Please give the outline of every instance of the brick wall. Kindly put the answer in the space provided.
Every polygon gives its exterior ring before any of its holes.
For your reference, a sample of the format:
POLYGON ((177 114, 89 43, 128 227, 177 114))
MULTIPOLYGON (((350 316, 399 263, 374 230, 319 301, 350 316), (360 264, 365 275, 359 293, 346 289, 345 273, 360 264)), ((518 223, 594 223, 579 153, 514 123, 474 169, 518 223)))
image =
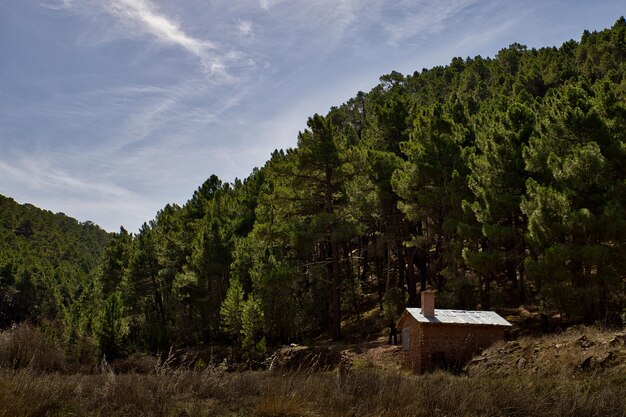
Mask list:
POLYGON ((504 328, 500 326, 484 325, 441 324, 419 323, 411 318, 404 323, 402 331, 403 340, 408 334, 408 350, 404 350, 404 368, 412 369, 416 372, 422 372, 437 366, 455 368, 460 368, 464 365, 479 351, 504 338, 504 328))

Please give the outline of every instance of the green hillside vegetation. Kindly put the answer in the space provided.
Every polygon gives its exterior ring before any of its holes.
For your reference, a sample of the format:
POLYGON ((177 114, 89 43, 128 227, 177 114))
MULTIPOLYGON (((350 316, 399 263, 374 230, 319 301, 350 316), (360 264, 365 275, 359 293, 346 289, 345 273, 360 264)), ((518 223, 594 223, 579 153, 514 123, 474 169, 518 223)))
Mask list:
POLYGON ((77 338, 92 340, 107 359, 138 352, 166 352, 172 346, 225 343, 235 348, 236 359, 261 360, 270 345, 307 342, 321 335, 335 340, 369 331, 362 313, 376 306, 384 326, 393 324, 404 307, 418 305, 418 292, 429 287, 438 290, 438 307, 503 310, 523 307, 539 316, 544 329, 574 323, 623 324, 625 309, 626 247, 626 21, 621 17, 611 29, 590 33, 557 47, 531 49, 515 43, 491 58, 454 58, 450 64, 405 75, 395 72, 382 76, 378 85, 321 115, 311 116, 294 149, 275 150, 268 162, 245 179, 227 183, 212 175, 183 206, 168 204, 133 235, 123 230, 108 237, 95 226, 3 201, 2 293, 12 304, 3 303, 3 325, 27 319, 38 322, 49 318, 68 341, 77 338), (362 323, 346 333, 345 322, 362 323))
POLYGON ((24 321, 46 327, 69 346, 74 346, 80 337, 90 337, 93 327, 94 303, 98 303, 97 273, 104 248, 110 237, 108 233, 90 222, 81 223, 61 213, 54 214, 28 204, 20 205, 10 198, 0 195, 0 328, 6 328, 24 321))
POLYGON ((311 116, 294 149, 276 150, 266 164, 246 178, 227 185, 212 175, 183 206, 168 205, 135 235, 117 234, 108 245, 103 265, 103 295, 117 312, 111 323, 125 322, 119 341, 128 340, 125 349, 159 351, 171 346, 228 341, 248 357, 262 356, 268 344, 306 341, 321 334, 340 340, 344 318, 355 319, 374 301, 391 324, 403 307, 418 305, 418 292, 430 286, 438 290, 439 307, 499 309, 523 306, 541 315, 544 328, 556 324, 605 322, 619 324, 623 321, 626 248, 626 21, 621 17, 611 29, 582 35, 580 42, 568 41, 558 48, 530 49, 515 43, 492 58, 455 58, 448 66, 426 69, 407 76, 395 72, 381 77, 380 84, 321 115, 311 116))

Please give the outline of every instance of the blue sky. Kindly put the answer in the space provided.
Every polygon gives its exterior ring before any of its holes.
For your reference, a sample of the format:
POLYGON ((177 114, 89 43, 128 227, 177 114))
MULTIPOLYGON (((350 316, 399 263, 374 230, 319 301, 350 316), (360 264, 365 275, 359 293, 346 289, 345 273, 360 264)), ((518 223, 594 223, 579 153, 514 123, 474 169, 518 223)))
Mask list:
POLYGON ((514 41, 533 47, 559 45, 568 39, 579 39, 583 29, 598 30, 609 27, 626 11, 624 1, 387 0, 1 0, 0 5, 0 194, 84 221, 89 220, 112 232, 122 225, 133 232, 167 203, 183 204, 211 173, 226 181, 247 177, 254 166, 262 166, 274 149, 295 146, 298 131, 305 129, 307 117, 322 112, 376 86, 379 76, 395 70, 406 73, 449 63, 454 56, 491 56, 514 41))

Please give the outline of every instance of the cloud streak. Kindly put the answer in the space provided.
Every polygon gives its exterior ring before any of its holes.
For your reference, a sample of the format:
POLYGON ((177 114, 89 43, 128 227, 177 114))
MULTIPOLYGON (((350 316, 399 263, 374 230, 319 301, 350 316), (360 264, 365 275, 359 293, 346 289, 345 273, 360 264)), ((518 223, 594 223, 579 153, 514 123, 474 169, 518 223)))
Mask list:
POLYGON ((30 154, 27 158, 20 158, 9 161, 0 159, 0 175, 4 179, 1 192, 23 203, 31 203, 44 209, 65 213, 81 221, 92 220, 108 231, 118 230, 120 225, 136 227, 151 217, 162 204, 158 200, 130 190, 116 184, 112 179, 100 178, 97 182, 81 173, 73 172, 71 168, 65 169, 59 167, 55 156, 30 154))
POLYGON ((254 33, 252 28, 252 24, 251 22, 247 20, 239 21, 238 28, 240 32, 243 37, 254 37, 254 33))
POLYGON ((532 7, 491 0, 248 0, 210 1, 200 0, 0 0, 0 25, 8 42, 0 42, 3 53, 0 108, 0 192, 47 208, 70 212, 114 230, 119 223, 134 229, 168 202, 184 202, 205 178, 215 173, 228 182, 236 176, 246 176, 254 165, 263 164, 273 149, 294 146, 298 130, 304 129, 307 117, 348 99, 357 91, 372 88, 380 75, 395 70, 404 72, 447 63, 452 56, 491 55, 511 41, 527 42, 533 34, 562 21, 564 12, 571 9, 585 10, 583 22, 589 22, 589 8, 576 1, 566 8, 541 6, 540 0, 531 0, 532 7), (558 18, 548 13, 559 8, 558 18))
POLYGON ((54 167, 53 163, 40 158, 36 161, 32 159, 26 160, 22 160, 17 163, 10 164, 6 162, 0 161, 0 172, 30 188, 37 190, 54 191, 60 190, 93 196, 102 196, 110 198, 128 197, 130 193, 124 188, 111 184, 90 182, 70 175, 54 167))
POLYGON ((51 10, 59 10, 66 9, 70 8, 73 4, 73 0, 61 0, 54 2, 50 1, 46 2, 40 2, 41 6, 51 10))
POLYGON ((181 27, 179 23, 156 11, 156 7, 146 0, 112 0, 103 4, 107 11, 124 22, 132 29, 138 29, 163 43, 178 46, 199 58, 203 68, 210 74, 222 77, 227 77, 225 65, 222 60, 216 53, 217 45, 213 42, 196 38, 186 33, 181 27))
POLYGON ((128 38, 146 37, 159 44, 177 47, 197 58, 203 71, 207 76, 211 76, 213 82, 232 82, 233 78, 228 71, 228 63, 233 60, 236 55, 231 51, 226 51, 216 42, 200 38, 192 35, 186 31, 181 22, 168 16, 164 13, 150 0, 86 0, 80 1, 66 0, 40 2, 42 7, 52 10, 60 11, 65 10, 91 19, 95 24, 104 24, 98 16, 104 13, 115 19, 115 24, 103 26, 96 36, 100 40, 109 40, 116 35, 128 38))
POLYGON ((402 1, 395 4, 391 11, 403 16, 402 18, 395 18, 385 25, 385 29, 390 36, 389 41, 395 44, 416 36, 424 37, 441 31, 446 27, 445 22, 458 14, 468 7, 476 3, 479 0, 443 0, 435 1, 421 0, 419 1, 402 1))

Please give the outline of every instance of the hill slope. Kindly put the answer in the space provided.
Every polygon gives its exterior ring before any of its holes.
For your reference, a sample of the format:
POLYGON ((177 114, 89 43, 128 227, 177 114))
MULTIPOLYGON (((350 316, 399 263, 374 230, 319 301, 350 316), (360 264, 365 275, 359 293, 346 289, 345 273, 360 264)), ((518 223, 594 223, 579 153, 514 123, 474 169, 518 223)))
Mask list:
POLYGON ((108 233, 90 222, 82 223, 61 213, 55 214, 28 204, 19 204, 10 198, 0 195, 0 299, 0 328, 28 319, 39 322, 45 319, 63 318, 70 308, 93 283, 95 272, 109 237, 108 233))
POLYGON ((514 43, 491 58, 453 58, 450 64, 405 75, 395 72, 382 76, 378 85, 321 115, 311 116, 294 149, 275 151, 268 162, 245 180, 226 185, 216 177, 209 178, 184 206, 167 205, 133 237, 119 235, 120 250, 111 253, 107 263, 121 266, 104 277, 131 290, 124 302, 133 342, 159 351, 172 344, 210 343, 227 338, 253 355, 263 355, 265 343, 301 342, 325 333, 336 340, 354 335, 358 330, 345 327, 346 319, 356 319, 375 306, 389 325, 406 306, 418 306, 418 291, 437 288, 439 308, 498 310, 523 308, 546 329, 554 325, 596 322, 621 323, 626 281, 626 19, 620 18, 611 29, 591 33, 585 30, 580 40, 534 50, 514 43))
MULTIPOLYGON (((382 76, 378 85, 322 115, 311 116, 294 149, 275 151, 267 163, 244 180, 228 184, 212 175, 183 206, 168 204, 134 236, 124 231, 113 235, 104 254, 100 276, 101 291, 84 291, 102 250, 96 228, 26 206, 3 218, 3 293, 13 304, 4 323, 29 317, 38 320, 51 317, 89 325, 96 300, 101 307, 100 338, 117 354, 138 350, 165 351, 171 346, 229 342, 248 358, 263 357, 268 344, 299 343, 325 334, 336 340, 359 333, 372 334, 366 311, 378 310, 375 332, 393 323, 404 307, 418 305, 418 292, 430 287, 438 290, 437 306, 444 308, 529 311, 547 330, 551 319, 561 325, 585 322, 622 323, 626 296, 626 19, 620 18, 611 29, 591 33, 585 30, 580 40, 534 50, 514 43, 491 58, 453 58, 450 64, 405 75, 395 72, 382 76), (364 326, 345 326, 350 320, 364 326)), ((2 200, 5 207, 16 206, 8 199, 2 200)))

